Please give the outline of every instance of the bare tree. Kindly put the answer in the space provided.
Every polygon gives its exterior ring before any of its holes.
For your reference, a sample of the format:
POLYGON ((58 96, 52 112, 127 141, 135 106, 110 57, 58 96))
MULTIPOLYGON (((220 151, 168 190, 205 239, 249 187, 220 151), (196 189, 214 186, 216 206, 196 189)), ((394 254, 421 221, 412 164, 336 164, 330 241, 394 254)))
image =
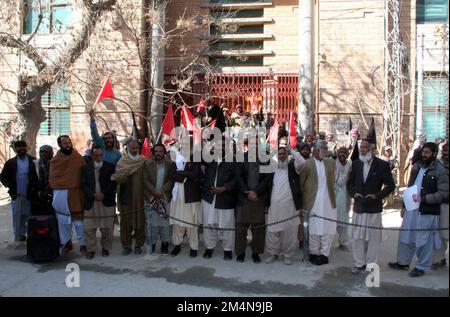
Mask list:
MULTIPOLYGON (((8 23, 2 24, 2 29, 0 29, 0 46, 11 48, 20 51, 33 62, 37 70, 37 74, 32 76, 24 74, 20 78, 21 84, 17 93, 17 100, 15 107, 18 112, 18 117, 13 132, 15 138, 25 140, 29 145, 31 151, 34 152, 36 144, 36 138, 41 122, 45 121, 45 113, 41 103, 41 96, 46 93, 51 86, 63 78, 66 74, 66 72, 75 62, 89 45, 89 39, 100 17, 106 12, 112 10, 117 0, 94 1, 92 0, 81 0, 82 15, 82 19, 79 27, 71 33, 71 38, 54 62, 50 62, 45 59, 39 49, 31 44, 30 38, 24 40, 22 36, 13 34, 7 29, 8 23)), ((18 1, 6 1, 10 7, 17 6, 18 1)), ((42 19, 41 15, 39 21, 31 37, 32 38, 37 31, 42 19)))

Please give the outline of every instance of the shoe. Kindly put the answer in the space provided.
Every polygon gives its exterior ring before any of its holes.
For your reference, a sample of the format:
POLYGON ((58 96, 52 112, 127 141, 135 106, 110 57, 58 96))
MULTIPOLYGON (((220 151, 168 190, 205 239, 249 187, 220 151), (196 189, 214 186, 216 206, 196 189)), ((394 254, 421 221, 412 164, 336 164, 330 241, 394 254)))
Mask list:
POLYGON ((64 246, 62 250, 62 253, 67 253, 73 250, 73 245, 71 241, 69 240, 64 246))
POLYGON ((87 254, 87 250, 86 246, 82 245, 84 246, 80 246, 80 253, 84 256, 88 255, 87 254))
POLYGON ((244 262, 245 257, 245 253, 243 253, 238 255, 237 254, 236 261, 239 262, 244 262))
POLYGON ((283 263, 286 265, 292 265, 293 263, 292 259, 289 257, 284 256, 283 259, 283 263))
POLYGON ((181 245, 176 245, 172 250, 170 254, 172 256, 176 256, 180 253, 181 249, 181 245))
POLYGON ((409 275, 407 276, 412 277, 419 277, 425 274, 425 271, 424 270, 420 270, 420 269, 415 268, 407 274, 409 275))
POLYGON ((261 259, 258 253, 253 253, 252 255, 252 259, 254 263, 260 263, 261 261, 261 259))
POLYGON ((197 257, 198 253, 198 251, 196 250, 191 249, 190 252, 189 256, 192 258, 193 258, 197 257))
POLYGON ((352 274, 359 274, 364 271, 365 271, 366 266, 358 267, 357 268, 356 266, 352 268, 351 271, 352 274))
POLYGON ((388 264, 390 268, 400 270, 409 270, 409 265, 404 265, 400 264, 397 262, 389 262, 388 264))
POLYGON ((124 256, 125 256, 129 255, 132 251, 132 249, 130 248, 124 248, 121 254, 124 256))
POLYGON ((19 238, 19 241, 22 242, 26 242, 27 241, 27 237, 23 235, 22 234, 19 238))
POLYGON ((319 255, 316 260, 315 262, 312 262, 317 265, 321 265, 328 264, 329 262, 329 261, 328 257, 327 257, 323 255, 319 255))
POLYGON ((134 252, 134 254, 139 255, 143 252, 142 251, 141 247, 135 247, 134 252))
POLYGON ((318 260, 318 255, 312 254, 309 255, 309 260, 312 264, 316 264, 317 258, 318 260))
POLYGON ((161 255, 169 255, 169 242, 162 242, 161 245, 161 255))
POLYGON ((232 251, 224 251, 224 260, 232 260, 232 251))
POLYGON ((86 257, 88 259, 93 259, 95 254, 95 252, 87 252, 86 257))
POLYGON ((100 254, 104 257, 108 257, 109 255, 109 251, 106 249, 102 248, 102 254, 100 254))
POLYGON ((446 266, 447 262, 446 264, 446 259, 443 259, 438 262, 433 264, 432 263, 431 269, 434 270, 441 268, 446 266))
POLYGON ((339 250, 346 252, 350 252, 350 250, 348 246, 344 245, 339 245, 339 250))
POLYGON ((269 264, 274 262, 277 261, 278 257, 277 255, 273 255, 269 257, 264 260, 264 263, 269 264))
POLYGON ((211 258, 213 253, 213 249, 206 249, 203 255, 203 258, 208 259, 210 259, 211 258))

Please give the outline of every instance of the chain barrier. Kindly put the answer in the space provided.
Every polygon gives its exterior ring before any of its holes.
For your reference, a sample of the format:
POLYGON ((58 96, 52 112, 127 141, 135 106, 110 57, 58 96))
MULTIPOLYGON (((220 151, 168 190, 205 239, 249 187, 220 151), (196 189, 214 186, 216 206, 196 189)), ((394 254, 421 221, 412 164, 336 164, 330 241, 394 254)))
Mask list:
MULTIPOLYGON (((389 231, 408 231, 423 232, 442 231, 449 230, 449 227, 437 228, 429 228, 407 229, 399 227, 382 227, 366 225, 356 224, 348 222, 338 220, 318 215, 313 212, 301 209, 299 212, 292 216, 281 220, 266 224, 260 225, 255 225, 251 227, 254 229, 261 229, 265 228, 286 222, 293 219, 300 217, 301 214, 308 215, 310 219, 312 218, 316 218, 331 222, 334 222, 339 225, 369 229, 389 231)), ((241 229, 241 228, 245 229, 248 227, 239 227, 239 223, 236 228, 223 228, 216 226, 206 225, 195 223, 190 222, 168 215, 168 219, 169 218, 173 220, 187 225, 204 229, 208 229, 222 231, 235 231, 241 229)), ((118 216, 122 217, 133 214, 137 214, 137 211, 132 211, 134 212, 123 213, 107 216, 84 216, 83 219, 95 219, 114 218, 118 216)), ((69 215, 67 214, 55 211, 55 215, 56 214, 62 215, 67 217, 69 215)), ((145 211, 145 208, 144 208, 139 211, 145 211)))

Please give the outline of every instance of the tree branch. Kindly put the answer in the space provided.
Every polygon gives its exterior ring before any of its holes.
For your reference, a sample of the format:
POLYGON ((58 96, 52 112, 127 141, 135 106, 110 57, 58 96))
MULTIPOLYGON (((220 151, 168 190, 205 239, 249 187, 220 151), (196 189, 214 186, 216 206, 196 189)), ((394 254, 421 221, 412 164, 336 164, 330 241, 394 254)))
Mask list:
POLYGON ((29 59, 33 61, 36 67, 39 71, 43 70, 47 65, 41 56, 36 49, 36 48, 18 38, 12 36, 10 33, 0 32, 0 46, 10 47, 11 48, 15 48, 22 51, 29 59))

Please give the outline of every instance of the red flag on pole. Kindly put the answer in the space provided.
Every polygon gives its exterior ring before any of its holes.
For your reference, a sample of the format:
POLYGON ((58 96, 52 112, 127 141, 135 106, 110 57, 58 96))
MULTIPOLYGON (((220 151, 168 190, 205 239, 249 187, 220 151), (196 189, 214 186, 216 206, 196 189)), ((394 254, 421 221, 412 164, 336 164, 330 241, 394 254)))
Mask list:
POLYGON ((102 99, 109 98, 114 98, 115 96, 113 91, 112 88, 109 77, 108 77, 99 95, 98 96, 96 103, 100 103, 102 99))
POLYGON ((271 127, 267 140, 268 142, 273 148, 277 148, 278 146, 278 131, 279 125, 280 124, 276 123, 271 127))
POLYGON ((170 136, 171 132, 174 128, 175 127, 173 110, 172 107, 172 105, 169 105, 168 109, 164 118, 162 125, 162 134, 170 136))
POLYGON ((141 151, 141 155, 142 155, 148 158, 151 158, 151 153, 150 144, 147 137, 146 139, 145 137, 144 142, 141 151))
POLYGON ((206 104, 204 99, 202 98, 201 98, 196 111, 199 112, 202 110, 206 109, 206 104))
POLYGON ((289 143, 291 147, 291 148, 295 148, 297 145, 296 130, 295 126, 295 122, 294 118, 293 113, 290 114, 289 131, 289 143))
POLYGON ((181 118, 181 122, 184 127, 189 131, 194 131, 194 117, 186 105, 183 105, 182 109, 181 118))

